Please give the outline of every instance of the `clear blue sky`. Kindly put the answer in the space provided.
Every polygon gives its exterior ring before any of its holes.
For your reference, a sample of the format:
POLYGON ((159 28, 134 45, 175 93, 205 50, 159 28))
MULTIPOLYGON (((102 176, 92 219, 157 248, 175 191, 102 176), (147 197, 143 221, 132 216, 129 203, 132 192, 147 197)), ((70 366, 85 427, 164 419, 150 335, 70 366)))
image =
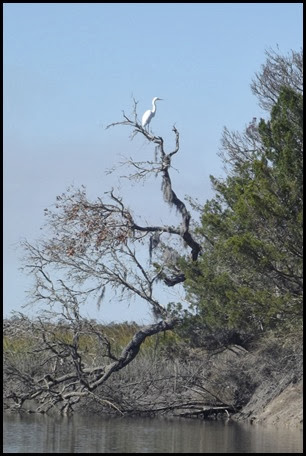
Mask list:
MULTIPOLYGON (((5 3, 4 8, 4 313, 7 317, 12 310, 20 310, 25 301, 25 291, 30 285, 29 279, 19 272, 21 252, 17 243, 23 238, 33 241, 41 235, 44 208, 54 203, 55 197, 71 184, 87 186, 89 197, 95 198, 119 183, 117 175, 105 175, 105 170, 114 165, 121 154, 140 160, 154 157, 144 140, 130 141, 127 127, 104 130, 107 124, 121 120, 121 112, 131 113, 133 95, 139 102, 139 115, 150 107, 152 98, 156 96, 166 99, 158 105, 157 114, 152 123, 155 132, 165 137, 169 152, 174 143, 171 128, 174 122, 181 133, 181 150, 173 164, 173 186, 179 196, 190 195, 204 201, 212 196, 208 175, 222 175, 222 166, 218 154, 223 126, 232 130, 242 130, 254 116, 264 116, 250 90, 251 79, 265 61, 265 50, 271 47, 285 54, 291 49, 300 50, 302 43, 302 3, 257 3, 207 4, 153 3, 149 4, 61 3, 5 3)), ((158 192, 160 184, 152 182, 144 186, 129 188, 126 182, 120 189, 136 212, 143 212, 152 223, 159 223, 172 217, 158 192)), ((86 310, 88 316, 107 321, 135 320, 144 321, 148 318, 148 310, 133 303, 103 308, 100 314, 95 307, 86 310)))

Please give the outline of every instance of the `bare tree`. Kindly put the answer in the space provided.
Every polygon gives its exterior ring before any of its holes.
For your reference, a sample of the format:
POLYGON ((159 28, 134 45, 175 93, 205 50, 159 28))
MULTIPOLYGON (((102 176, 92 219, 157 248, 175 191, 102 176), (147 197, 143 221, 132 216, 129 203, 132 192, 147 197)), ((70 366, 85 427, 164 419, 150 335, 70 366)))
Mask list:
MULTIPOLYGON (((270 111, 277 101, 281 91, 285 87, 289 87, 298 93, 303 94, 303 50, 299 51, 292 51, 287 55, 282 55, 277 51, 271 49, 265 51, 266 57, 266 61, 261 67, 261 71, 256 72, 251 84, 251 89, 254 95, 258 98, 260 106, 265 110, 270 111)), ((250 163, 255 159, 260 158, 264 152, 262 141, 258 131, 260 120, 253 116, 252 120, 243 132, 231 131, 225 127, 221 139, 221 148, 219 154, 228 174, 241 173, 244 163, 250 163)))
POLYGON ((45 209, 47 236, 36 243, 22 242, 25 251, 24 268, 34 279, 34 287, 31 293, 31 302, 44 306, 47 310, 41 311, 39 320, 31 321, 24 316, 14 325, 9 325, 6 329, 8 336, 25 335, 30 332, 32 336, 31 353, 40 359, 39 367, 33 371, 27 366, 16 364, 9 355, 5 363, 5 372, 9 382, 6 399, 13 401, 13 406, 21 410, 26 401, 36 401, 36 411, 45 412, 54 407, 67 414, 81 398, 94 396, 96 389, 106 382, 114 373, 126 367, 137 355, 142 344, 146 338, 158 333, 173 329, 180 320, 169 311, 167 305, 156 298, 155 290, 158 282, 170 287, 184 281, 185 277, 174 260, 172 241, 173 237, 190 249, 192 260, 196 261, 200 252, 200 246, 196 241, 190 229, 191 216, 184 203, 173 190, 170 175, 171 161, 179 151, 179 133, 174 126, 175 148, 169 153, 165 152, 163 138, 143 129, 138 121, 135 101, 133 121, 123 113, 123 120, 107 126, 126 125, 132 129, 132 135, 141 134, 151 143, 155 145, 156 156, 155 161, 137 162, 131 159, 126 163, 134 169, 128 178, 139 180, 152 174, 161 175, 163 196, 166 204, 175 207, 181 219, 179 226, 175 227, 168 225, 140 226, 134 219, 130 210, 125 206, 123 198, 111 191, 93 202, 88 200, 84 187, 77 189, 71 188, 57 197, 54 210, 45 209), (138 330, 119 354, 114 351, 111 341, 102 331, 100 326, 81 317, 81 307, 109 299, 107 289, 113 290, 118 299, 130 299, 131 295, 139 298, 150 307, 156 322, 138 330), (89 357, 84 346, 84 338, 91 336, 100 348, 99 364, 89 357), (145 242, 148 246, 150 261, 143 261, 142 253, 145 242), (152 262, 152 257, 157 251, 164 252, 158 258, 158 262, 152 262), (61 318, 61 324, 55 324, 61 318))
POLYGON ((281 89, 285 86, 290 87, 299 93, 303 93, 303 51, 298 52, 292 50, 288 56, 284 56, 273 50, 267 50, 266 53, 267 58, 266 63, 262 65, 262 71, 257 73, 256 73, 251 85, 252 92, 258 97, 260 105, 263 109, 270 111, 277 101, 281 89))

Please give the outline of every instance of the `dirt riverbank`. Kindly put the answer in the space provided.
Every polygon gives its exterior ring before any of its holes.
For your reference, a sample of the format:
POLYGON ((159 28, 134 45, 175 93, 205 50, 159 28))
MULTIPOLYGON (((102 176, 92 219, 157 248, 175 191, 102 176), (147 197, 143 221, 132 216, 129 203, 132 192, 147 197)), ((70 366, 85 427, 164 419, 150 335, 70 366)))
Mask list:
POLYGON ((239 419, 247 420, 252 423, 263 423, 282 426, 295 427, 303 427, 303 382, 302 380, 295 384, 291 383, 279 394, 275 397, 273 397, 273 389, 265 387, 255 395, 243 410, 241 417, 239 419))

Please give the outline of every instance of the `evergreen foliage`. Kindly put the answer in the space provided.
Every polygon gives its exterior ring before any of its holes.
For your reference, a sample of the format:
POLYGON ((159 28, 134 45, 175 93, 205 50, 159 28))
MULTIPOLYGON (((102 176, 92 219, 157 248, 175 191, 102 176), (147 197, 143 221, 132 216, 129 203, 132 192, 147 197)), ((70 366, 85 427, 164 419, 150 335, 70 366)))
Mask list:
POLYGON ((243 134, 231 133, 225 128, 222 142, 224 150, 223 161, 229 168, 226 179, 210 178, 216 195, 202 207, 201 224, 197 231, 203 252, 196 263, 186 258, 180 261, 186 276, 185 285, 192 308, 205 327, 254 331, 300 325, 302 313, 302 273, 303 165, 303 94, 288 83, 279 87, 277 102, 271 108, 269 119, 250 124, 243 134))

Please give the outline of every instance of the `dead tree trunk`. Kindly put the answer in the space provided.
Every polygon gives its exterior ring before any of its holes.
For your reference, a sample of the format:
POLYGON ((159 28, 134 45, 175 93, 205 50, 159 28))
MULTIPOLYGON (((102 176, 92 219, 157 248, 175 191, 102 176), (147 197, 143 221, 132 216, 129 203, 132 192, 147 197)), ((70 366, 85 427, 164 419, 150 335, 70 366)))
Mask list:
POLYGON ((145 339, 155 334, 173 329, 179 321, 168 312, 166 303, 161 303, 155 296, 155 283, 161 280, 169 287, 185 281, 184 273, 176 268, 173 272, 167 263, 148 267, 140 261, 137 249, 146 239, 150 245, 150 256, 158 247, 164 234, 181 239, 190 250, 192 258, 196 262, 201 249, 190 229, 191 216, 183 202, 173 190, 170 175, 171 160, 179 150, 179 133, 174 126, 175 148, 170 154, 165 152, 163 138, 154 135, 143 129, 137 119, 135 102, 135 121, 124 115, 124 121, 109 125, 127 125, 133 129, 133 135, 141 134, 156 146, 159 158, 156 162, 138 163, 132 160, 129 164, 137 170, 131 178, 143 178, 152 173, 161 173, 163 197, 166 203, 176 208, 182 219, 179 227, 161 226, 140 226, 134 220, 130 210, 126 208, 122 198, 110 191, 108 201, 99 198, 94 202, 88 201, 84 187, 78 190, 72 188, 56 197, 56 210, 44 210, 52 234, 34 244, 23 242, 25 251, 24 268, 34 279, 34 288, 31 293, 32 302, 47 305, 47 314, 42 311, 39 320, 31 322, 23 316, 18 324, 7 329, 11 335, 15 331, 17 337, 27 337, 30 333, 33 345, 30 349, 31 353, 39 359, 39 364, 32 369, 14 360, 14 353, 8 352, 5 362, 5 375, 9 383, 6 399, 11 401, 11 407, 21 409, 28 400, 36 402, 36 411, 45 412, 54 407, 67 414, 81 398, 94 395, 97 388, 103 384, 115 373, 126 367, 137 355, 145 339), (105 299, 107 287, 120 293, 120 297, 128 299, 130 295, 138 296, 150 307, 158 322, 138 330, 124 348, 119 356, 115 356, 110 339, 95 325, 81 317, 80 307, 98 296, 98 303, 105 299), (100 345, 102 364, 90 366, 83 347, 85 337, 91 337, 100 345), (55 323, 60 317, 64 323, 57 330, 55 323))

